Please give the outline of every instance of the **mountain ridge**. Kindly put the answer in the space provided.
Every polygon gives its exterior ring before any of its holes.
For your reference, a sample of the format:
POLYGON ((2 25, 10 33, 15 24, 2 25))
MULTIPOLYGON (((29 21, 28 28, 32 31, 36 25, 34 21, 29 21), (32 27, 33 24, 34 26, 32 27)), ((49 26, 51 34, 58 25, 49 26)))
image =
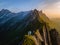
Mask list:
MULTIPOLYGON (((3 13, 1 14, 1 11, 0 12, 1 16, 0 16, 0 36, 2 36, 0 37, 0 41, 2 45, 6 44, 6 45, 11 45, 11 44, 17 45, 23 38, 27 34, 28 34, 29 31, 32 31, 32 35, 34 33, 34 31, 36 31, 36 29, 44 30, 42 28, 43 28, 43 25, 47 24, 47 27, 51 28, 52 30, 53 28, 52 29, 50 25, 51 25, 51 22, 48 17, 46 17, 46 15, 42 11, 38 11, 37 9, 31 10, 30 11, 20 12, 19 13, 12 13, 12 12, 8 12, 8 10, 3 10, 4 14, 3 13), (7 14, 5 14, 5 11, 7 12, 7 14), (3 43, 5 43, 3 44, 3 43), (13 43, 12 42, 13 42, 13 43), (15 42, 16 42, 16 43, 15 42), (14 44, 15 43, 15 44, 14 44)), ((53 25, 52 27, 54 27, 53 25)), ((50 29, 49 29, 50 30, 50 29)), ((42 33, 42 32, 41 32, 42 33)))

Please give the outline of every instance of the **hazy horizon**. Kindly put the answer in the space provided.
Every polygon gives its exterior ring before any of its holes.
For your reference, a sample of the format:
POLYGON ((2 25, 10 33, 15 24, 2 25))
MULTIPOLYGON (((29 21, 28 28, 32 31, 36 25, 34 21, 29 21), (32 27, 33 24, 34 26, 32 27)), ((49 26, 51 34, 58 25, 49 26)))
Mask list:
POLYGON ((13 12, 26 11, 30 10, 35 9, 35 8, 39 10, 43 10, 44 13, 50 18, 60 18, 60 0, 0 0, 0 10, 3 9, 7 9, 13 12))

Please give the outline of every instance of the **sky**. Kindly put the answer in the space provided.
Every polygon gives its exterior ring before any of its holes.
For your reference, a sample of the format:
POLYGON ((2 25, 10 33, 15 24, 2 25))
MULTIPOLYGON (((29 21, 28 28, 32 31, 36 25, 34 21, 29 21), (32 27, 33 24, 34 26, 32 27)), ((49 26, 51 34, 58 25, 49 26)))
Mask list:
POLYGON ((13 12, 26 11, 35 9, 35 8, 39 10, 43 10, 44 13, 50 18, 60 18, 60 0, 0 0, 0 10, 3 9, 7 9, 13 12))

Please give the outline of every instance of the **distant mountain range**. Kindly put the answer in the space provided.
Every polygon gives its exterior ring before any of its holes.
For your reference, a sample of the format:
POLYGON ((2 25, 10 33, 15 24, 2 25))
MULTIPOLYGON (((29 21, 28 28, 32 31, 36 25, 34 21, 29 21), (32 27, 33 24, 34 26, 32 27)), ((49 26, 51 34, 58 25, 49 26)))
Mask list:
POLYGON ((2 9, 0 12, 0 44, 3 45, 12 45, 12 44, 16 45, 23 39, 24 35, 28 34, 29 31, 32 31, 32 35, 35 30, 36 32, 36 29, 40 28, 42 31, 42 27, 45 22, 50 28, 49 30, 52 29, 56 28, 57 29, 55 24, 41 11, 35 10, 37 9, 33 10, 27 11, 15 13, 13 13, 10 11, 6 9, 2 9))

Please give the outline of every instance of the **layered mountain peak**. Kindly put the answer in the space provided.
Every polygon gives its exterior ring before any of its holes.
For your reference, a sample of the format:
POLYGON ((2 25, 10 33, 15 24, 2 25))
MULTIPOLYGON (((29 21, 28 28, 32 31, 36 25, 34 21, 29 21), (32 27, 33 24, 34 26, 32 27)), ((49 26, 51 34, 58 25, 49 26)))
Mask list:
POLYGON ((36 9, 33 10, 33 16, 34 14, 37 19, 39 18, 40 20, 40 15, 44 14, 43 13, 41 9, 41 11, 39 11, 36 9))
POLYGON ((6 13, 10 12, 10 11, 6 9, 2 9, 0 12, 5 12, 6 13))
POLYGON ((35 12, 38 12, 38 10, 36 9, 32 10, 35 12))
POLYGON ((36 9, 32 10, 35 12, 43 13, 43 11, 41 9, 40 11, 36 9))
POLYGON ((10 12, 10 11, 6 9, 2 9, 0 12, 0 17, 4 15, 6 15, 12 12, 10 12))
POLYGON ((36 18, 39 22, 43 23, 44 22, 49 23, 50 20, 49 19, 46 15, 47 14, 44 14, 42 10, 40 11, 36 9, 34 9, 33 12, 34 13, 33 16, 34 14, 36 18))

